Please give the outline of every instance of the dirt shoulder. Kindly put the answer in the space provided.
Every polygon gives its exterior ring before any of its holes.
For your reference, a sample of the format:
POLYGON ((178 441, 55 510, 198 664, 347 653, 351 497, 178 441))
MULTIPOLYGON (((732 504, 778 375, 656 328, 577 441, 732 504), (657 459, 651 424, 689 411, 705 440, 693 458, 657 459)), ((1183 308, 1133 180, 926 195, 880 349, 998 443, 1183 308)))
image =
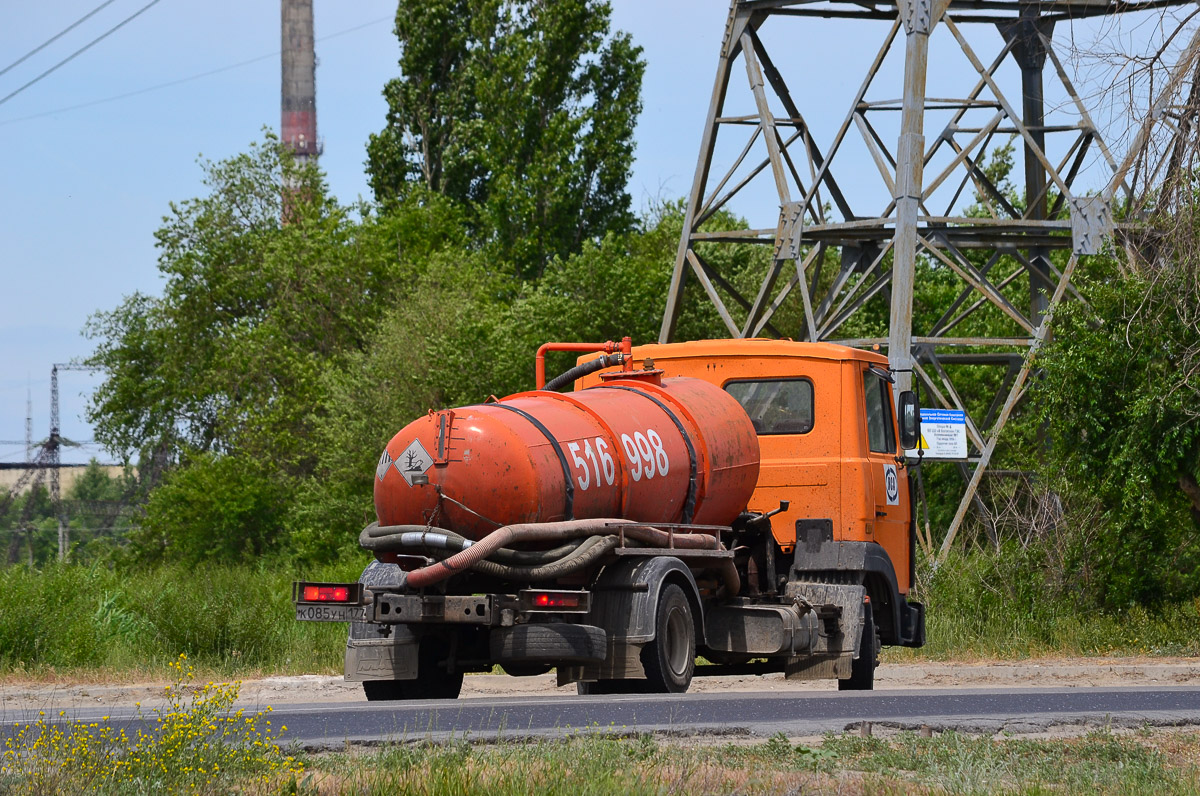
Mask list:
MULTIPOLYGON (((1042 659, 1024 662, 929 662, 880 665, 876 677, 877 690, 933 688, 1121 687, 1200 685, 1200 658, 1094 658, 1090 659, 1042 659)), ((57 709, 92 707, 132 707, 140 701, 147 708, 161 703, 166 681, 112 685, 94 681, 80 682, 65 679, 55 683, 10 681, 0 683, 0 717, 16 712, 53 706, 57 709)), ((360 684, 345 682, 340 676, 302 675, 243 680, 238 705, 254 706, 365 701, 360 684)), ((554 674, 520 678, 503 675, 475 675, 466 677, 461 698, 516 696, 543 696, 574 693, 574 687, 557 688, 554 674)), ((695 679, 690 691, 698 694, 737 691, 821 691, 837 689, 834 681, 788 682, 776 674, 760 676, 730 676, 695 679)))

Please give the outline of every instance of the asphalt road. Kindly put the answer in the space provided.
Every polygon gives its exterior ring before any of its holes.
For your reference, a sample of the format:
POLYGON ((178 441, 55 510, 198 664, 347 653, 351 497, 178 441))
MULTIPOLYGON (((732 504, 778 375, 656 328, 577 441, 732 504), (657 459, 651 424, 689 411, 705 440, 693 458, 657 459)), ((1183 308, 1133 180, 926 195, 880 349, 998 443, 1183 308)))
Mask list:
MULTIPOLYGON (((964 689, 814 693, 744 692, 718 694, 602 696, 563 696, 442 700, 417 703, 335 703, 279 706, 270 716, 274 726, 286 725, 282 738, 310 747, 339 746, 349 741, 556 736, 585 732, 659 732, 769 736, 781 731, 792 737, 844 731, 866 722, 883 727, 953 729, 978 732, 1032 732, 1058 725, 1137 726, 1200 726, 1200 687, 1168 688, 964 689)), ((111 711, 109 722, 115 725, 135 724, 128 712, 111 711)), ((100 712, 92 709, 67 714, 69 719, 95 719, 100 712)), ((37 718, 10 714, 3 719, 8 723, 37 718)))

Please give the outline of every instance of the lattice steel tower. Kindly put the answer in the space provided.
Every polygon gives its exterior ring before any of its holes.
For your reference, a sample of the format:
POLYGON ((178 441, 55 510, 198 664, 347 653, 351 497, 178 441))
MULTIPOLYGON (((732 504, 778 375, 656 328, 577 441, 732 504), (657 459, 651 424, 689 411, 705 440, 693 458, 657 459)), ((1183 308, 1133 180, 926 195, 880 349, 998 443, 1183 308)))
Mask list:
POLYGON ((689 279, 701 287, 734 337, 772 335, 886 347, 900 389, 907 389, 915 372, 930 404, 965 410, 971 454, 968 487, 944 544, 948 548, 990 460, 1000 433, 1026 386, 1032 357, 1047 338, 1054 309, 1065 296, 1077 295, 1071 281, 1080 256, 1099 253, 1107 241, 1137 226, 1128 217, 1114 223, 1114 213, 1159 173, 1162 136, 1170 136, 1180 93, 1197 63, 1198 41, 1194 34, 1171 36, 1177 57, 1162 70, 1145 99, 1145 118, 1131 118, 1121 142, 1109 142, 1055 45, 1054 33, 1076 21, 1156 8, 1167 14, 1180 0, 1135 3, 1075 0, 1034 3, 1005 0, 901 0, 897 3, 843 0, 732 0, 659 340, 671 341, 689 279), (843 106, 805 106, 815 80, 827 84, 849 68, 836 62, 809 66, 792 89, 764 44, 784 41, 786 58, 803 49, 814 18, 832 19, 874 58, 843 106), (777 194, 779 216, 751 221, 746 229, 719 230, 705 224, 735 196, 777 194), (721 246, 760 244, 773 251, 753 290, 717 265, 721 246), (967 406, 955 386, 954 370, 982 366, 1002 367, 1001 386, 985 411, 967 406), (918 260, 923 258, 942 282, 941 306, 923 308, 919 328, 914 328, 913 299, 918 260), (1013 140, 1017 196, 984 169, 989 148, 1013 140), (868 307, 889 321, 876 335, 847 336, 842 328, 868 307), (841 182, 852 159, 871 167, 873 184, 841 182), (936 71, 928 69, 931 39, 939 46, 936 71), (829 134, 818 125, 832 116, 841 122, 829 134), (789 306, 792 325, 782 328, 778 319, 789 306), (979 197, 970 215, 963 208, 973 195, 979 197), (981 334, 979 317, 994 319, 981 334), (1055 102, 1046 102, 1048 82, 1055 102))

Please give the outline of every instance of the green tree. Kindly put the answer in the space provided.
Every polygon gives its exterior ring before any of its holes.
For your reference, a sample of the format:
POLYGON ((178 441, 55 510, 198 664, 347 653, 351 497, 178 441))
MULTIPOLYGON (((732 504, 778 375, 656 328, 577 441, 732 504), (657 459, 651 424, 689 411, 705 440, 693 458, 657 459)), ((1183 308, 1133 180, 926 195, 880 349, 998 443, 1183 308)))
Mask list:
MULTIPOLYGON (((655 340, 682 224, 682 204, 670 203, 642 222, 646 232, 607 235, 602 241, 586 243, 580 253, 558 260, 537 285, 530 284, 514 299, 509 298, 510 283, 483 251, 449 250, 434 256, 406 299, 389 309, 368 345, 325 374, 329 401, 313 432, 320 454, 316 472, 303 482, 286 524, 291 530, 289 549, 306 558, 327 559, 355 550, 358 531, 373 518, 371 499, 375 465, 386 442, 408 423, 432 409, 478 403, 490 396, 534 389, 534 351, 545 340, 606 340, 631 335, 636 344, 655 340)), ((723 328, 712 307, 695 291, 685 304, 679 327, 691 339, 720 336, 723 328)), ((554 374, 574 364, 573 354, 551 355, 547 367, 554 374)), ((720 213, 714 221, 729 228, 743 228, 744 221, 720 213)))
POLYGON ((100 342, 89 363, 103 368, 108 375, 94 397, 92 412, 98 439, 117 452, 136 450, 161 440, 176 440, 191 450, 222 452, 236 449, 275 465, 302 466, 295 442, 303 438, 307 414, 315 401, 316 377, 325 361, 364 343, 393 286, 406 276, 399 264, 395 224, 357 223, 350 211, 328 198, 315 170, 294 175, 302 184, 288 226, 280 225, 283 173, 291 168, 273 139, 247 153, 219 163, 204 163, 210 195, 174 205, 156 235, 164 294, 156 299, 135 293, 112 312, 100 312, 89 321, 88 334, 100 342))
POLYGON ((127 468, 120 475, 112 476, 107 468, 93 458, 63 494, 63 510, 69 524, 70 560, 77 562, 89 562, 112 559, 120 554, 127 541, 139 493, 137 478, 132 468, 127 468))
POLYGON ((398 7, 395 30, 401 44, 400 77, 389 82, 383 91, 389 107, 385 128, 369 140, 367 168, 377 200, 403 199, 418 185, 471 207, 477 242, 486 244, 521 277, 538 278, 552 259, 578 252, 584 241, 631 229, 633 222, 626 186, 633 159, 633 130, 641 107, 640 86, 645 65, 627 33, 609 34, 610 6, 602 0, 561 0, 551 3, 506 0, 404 0, 398 7))
POLYGON ((0 528, 4 531, 0 535, 6 547, 6 562, 11 563, 41 564, 51 556, 52 546, 56 546, 56 533, 57 523, 48 488, 41 482, 35 482, 25 493, 17 496, 0 516, 0 528))
POLYGON ((1046 475, 1067 499, 1076 540, 1072 564, 1085 589, 1102 605, 1117 608, 1136 603, 1155 605, 1197 596, 1200 590, 1200 489, 1200 370, 1195 366, 1200 348, 1200 331, 1194 323, 1195 309, 1178 299, 1188 291, 1166 273, 1152 283, 1131 272, 1122 277, 1115 267, 1105 276, 1079 285, 1089 304, 1064 305, 1056 319, 1055 338, 1041 360, 1045 379, 1038 385, 1038 402, 1052 436, 1046 475))
POLYGON ((246 456, 201 452, 189 455, 150 493, 143 519, 131 536, 139 557, 147 561, 170 560, 193 564, 212 559, 226 561, 251 560, 272 549, 294 482, 277 469, 263 466, 246 456))
POLYGON ((114 310, 94 315, 87 329, 98 345, 89 362, 107 373, 88 410, 98 437, 109 449, 127 455, 141 452, 146 465, 162 450, 181 472, 172 473, 164 490, 151 496, 144 522, 146 551, 195 558, 265 548, 277 537, 282 511, 254 512, 288 496, 288 484, 312 474, 319 454, 311 431, 327 403, 322 373, 368 345, 377 322, 424 268, 430 252, 461 241, 461 221, 443 198, 416 193, 382 217, 363 208, 359 218, 326 195, 319 172, 297 170, 272 138, 227 161, 204 164, 209 195, 174 205, 156 235, 164 284, 162 297, 131 296, 114 310), (289 224, 280 224, 284 178, 300 185, 289 208, 289 224), (196 523, 213 512, 213 527, 230 538, 225 542, 207 542, 196 523), (240 484, 222 480, 231 475, 247 475, 240 484), (208 508, 197 500, 201 493, 214 502, 208 508), (232 507, 218 510, 223 492, 232 507))

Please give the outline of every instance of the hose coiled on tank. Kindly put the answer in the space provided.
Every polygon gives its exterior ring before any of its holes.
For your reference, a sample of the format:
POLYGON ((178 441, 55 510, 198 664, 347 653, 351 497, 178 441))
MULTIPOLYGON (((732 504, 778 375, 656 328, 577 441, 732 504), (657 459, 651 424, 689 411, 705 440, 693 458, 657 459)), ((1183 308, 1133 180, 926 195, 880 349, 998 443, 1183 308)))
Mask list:
MULTIPOLYGON (((363 549, 381 552, 397 552, 404 549, 420 549, 435 553, 442 551, 453 553, 460 552, 475 543, 451 530, 420 525, 402 525, 380 526, 378 522, 373 522, 360 533, 359 544, 363 549)), ((523 566, 532 566, 556 562, 580 547, 586 540, 577 539, 549 550, 539 551, 528 551, 500 548, 489 555, 488 560, 496 563, 523 566)))
POLYGON ((543 390, 555 391, 576 380, 599 370, 624 363, 624 356, 621 352, 605 355, 584 363, 577 365, 553 378, 544 385, 543 390))
MULTIPOLYGON (((561 567, 569 556, 571 570, 552 569, 556 574, 536 579, 549 579, 586 566, 609 552, 612 548, 599 544, 580 550, 591 539, 611 539, 614 548, 617 542, 610 532, 620 525, 625 538, 653 547, 687 549, 723 549, 718 539, 708 535, 684 533, 671 534, 652 527, 628 527, 628 521, 617 518, 600 518, 587 520, 518 524, 502 527, 476 543, 450 531, 409 525, 390 526, 368 525, 360 535, 360 545, 369 550, 394 551, 407 543, 457 551, 435 563, 410 572, 400 572, 400 588, 420 589, 445 579, 458 572, 477 569, 478 563, 503 577, 515 577, 493 567, 519 567, 512 571, 524 578, 541 564, 528 567, 491 561, 501 550, 510 559, 518 554, 547 556, 571 547, 564 556, 541 563, 548 568, 561 567), (572 540, 555 550, 538 552, 512 550, 503 546, 507 542, 553 541, 572 540)), ((726 559, 714 565, 730 596, 738 595, 741 586, 740 577, 732 560, 726 559)))
POLYGON ((552 580, 565 576, 590 566, 609 553, 618 545, 618 538, 614 536, 592 536, 584 540, 576 549, 557 561, 537 566, 518 566, 497 563, 486 559, 478 561, 470 565, 471 570, 485 575, 522 582, 532 582, 552 580))
MULTIPOLYGON (((503 548, 498 549, 487 558, 476 561, 469 566, 471 570, 488 576, 530 582, 550 580, 565 576, 593 564, 617 546, 619 540, 615 535, 603 536, 589 536, 546 551, 520 551, 503 548)), ((435 552, 458 553, 468 548, 475 543, 450 531, 419 526, 381 526, 374 522, 360 533, 360 546, 375 551, 420 550, 435 552)))
MULTIPOLYGON (((624 526, 621 531, 625 538, 641 542, 654 547, 686 549, 723 549, 718 539, 712 536, 686 533, 672 534, 650 527, 628 527, 628 520, 613 518, 599 518, 587 520, 573 520, 556 522, 515 524, 500 528, 460 552, 438 562, 416 570, 399 573, 398 588, 421 589, 445 579, 458 572, 470 569, 509 542, 553 541, 596 536, 609 536, 618 526, 624 526)), ((732 559, 724 559, 713 567, 724 582, 729 596, 735 596, 740 590, 740 578, 732 559)))

